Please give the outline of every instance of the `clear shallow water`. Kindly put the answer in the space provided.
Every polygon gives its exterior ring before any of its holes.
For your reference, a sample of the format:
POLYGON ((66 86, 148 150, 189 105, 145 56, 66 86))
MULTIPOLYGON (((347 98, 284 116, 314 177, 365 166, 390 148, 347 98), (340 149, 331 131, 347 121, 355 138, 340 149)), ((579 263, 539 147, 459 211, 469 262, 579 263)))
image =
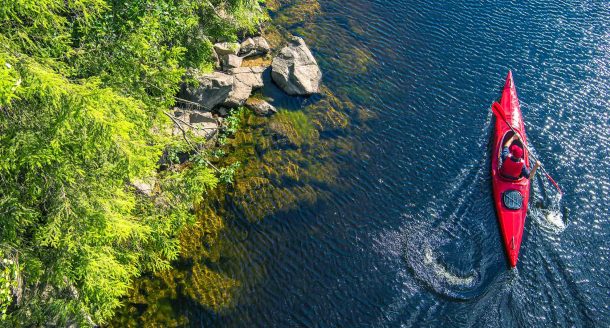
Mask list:
MULTIPOLYGON (((292 25, 288 29, 305 37, 322 66, 325 85, 376 114, 376 119, 341 136, 328 132, 323 137, 349 139, 353 152, 338 154, 332 159, 340 168, 339 185, 326 190, 331 196, 270 217, 248 227, 248 236, 237 246, 249 255, 236 265, 243 284, 234 308, 217 315, 192 304, 185 304, 185 312, 192 326, 250 327, 413 327, 428 326, 501 327, 566 326, 585 327, 610 325, 609 221, 610 207, 610 3, 606 1, 502 1, 468 2, 324 0, 312 26, 292 25), (492 119, 488 105, 499 96, 508 68, 513 70, 530 140, 537 154, 565 191, 563 199, 554 198, 553 187, 539 177, 535 184, 517 271, 508 271, 493 208, 489 175, 489 145, 492 119), (354 68, 340 63, 368 63, 368 69, 354 68), (353 47, 363 50, 360 55, 354 54, 353 47)), ((289 106, 295 99, 275 99, 281 105, 289 106)))

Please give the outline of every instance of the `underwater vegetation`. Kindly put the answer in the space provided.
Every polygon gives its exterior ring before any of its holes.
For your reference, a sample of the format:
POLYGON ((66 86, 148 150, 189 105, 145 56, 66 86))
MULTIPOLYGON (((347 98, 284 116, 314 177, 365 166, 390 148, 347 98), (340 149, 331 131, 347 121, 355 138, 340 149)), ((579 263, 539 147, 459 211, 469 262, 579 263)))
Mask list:
MULTIPOLYGON (((181 233, 180 240, 181 247, 179 259, 171 270, 141 277, 112 326, 138 325, 157 326, 183 325, 188 321, 184 312, 185 304, 213 313, 223 313, 232 309, 238 302, 244 278, 251 284, 264 279, 266 270, 263 263, 250 264, 246 273, 239 265, 248 260, 249 254, 238 245, 248 234, 243 224, 253 225, 280 211, 290 211, 305 203, 313 204, 329 195, 324 191, 331 187, 340 188, 341 167, 336 156, 354 151, 354 145, 342 136, 355 126, 364 130, 366 121, 376 117, 371 110, 357 107, 347 95, 362 94, 358 85, 335 93, 322 85, 321 95, 312 97, 302 109, 281 109, 270 117, 257 116, 246 110, 237 111, 234 115, 240 126, 223 139, 214 162, 220 168, 237 162, 233 184, 219 184, 217 188, 207 192, 197 211, 198 222, 181 233)), ((262 32, 275 50, 284 41, 293 25, 300 25, 315 29, 314 16, 320 13, 319 3, 315 1, 266 1, 267 8, 277 10, 271 14, 275 22, 262 32)), ((372 65, 366 53, 356 47, 348 47, 344 49, 351 56, 361 56, 362 68, 372 65)), ((320 42, 337 42, 328 38, 312 39, 313 46, 320 42)))

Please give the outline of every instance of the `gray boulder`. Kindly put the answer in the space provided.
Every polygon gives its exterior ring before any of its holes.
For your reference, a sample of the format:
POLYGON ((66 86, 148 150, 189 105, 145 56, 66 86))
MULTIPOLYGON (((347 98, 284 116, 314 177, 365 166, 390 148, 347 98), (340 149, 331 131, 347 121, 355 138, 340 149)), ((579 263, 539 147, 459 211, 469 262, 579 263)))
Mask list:
POLYGON ((223 104, 233 91, 234 87, 234 77, 231 75, 219 72, 200 75, 198 71, 192 70, 186 74, 200 82, 198 86, 194 86, 188 83, 183 83, 182 92, 182 96, 188 100, 197 103, 209 111, 219 104, 223 104))
POLYGON ((273 59, 272 64, 272 78, 279 87, 287 93, 291 95, 310 95, 319 92, 319 84, 321 80, 322 74, 314 57, 302 38, 294 36, 287 46, 283 48, 278 56, 273 59))
POLYGON ((195 79, 200 83, 196 86, 184 82, 181 95, 188 100, 197 103, 202 106, 205 110, 209 111, 221 105, 231 108, 243 105, 250 96, 253 90, 263 87, 263 79, 262 75, 265 67, 240 67, 230 69, 226 72, 216 72, 208 74, 200 74, 195 70, 188 71, 189 76, 195 79))
POLYGON ((220 69, 221 67, 221 62, 220 58, 215 51, 212 51, 212 53, 214 69, 220 69))
POLYGON ((227 42, 221 42, 223 43, 218 43, 214 44, 214 49, 217 55, 222 58, 224 55, 228 55, 231 54, 236 55, 239 53, 240 49, 240 45, 239 43, 227 42))
POLYGON ((220 118, 228 116, 230 110, 225 107, 220 107, 216 109, 216 113, 220 118))
POLYGON ((131 182, 132 186, 136 189, 136 191, 146 196, 151 197, 154 193, 154 188, 156 181, 155 177, 146 177, 148 178, 139 179, 135 179, 131 182))
POLYGON ((243 57, 247 57, 267 54, 270 50, 270 46, 264 37, 258 36, 259 37, 249 38, 242 42, 240 47, 239 55, 243 57))
POLYGON ((264 87, 263 78, 262 74, 265 69, 264 67, 241 67, 229 70, 228 73, 234 77, 233 89, 223 104, 226 106, 231 108, 243 105, 250 96, 253 90, 264 87))
POLYGON ((223 56, 223 67, 226 71, 233 68, 237 68, 241 66, 243 59, 243 58, 232 54, 228 54, 223 56))
POLYGON ((277 109, 266 101, 261 99, 254 98, 250 98, 245 102, 245 106, 250 109, 256 114, 260 116, 263 116, 270 115, 277 112, 277 109))
POLYGON ((228 71, 228 75, 229 74, 233 75, 236 81, 247 85, 254 89, 262 88, 264 86, 263 77, 263 73, 266 67, 257 66, 255 67, 245 67, 235 68, 228 71))

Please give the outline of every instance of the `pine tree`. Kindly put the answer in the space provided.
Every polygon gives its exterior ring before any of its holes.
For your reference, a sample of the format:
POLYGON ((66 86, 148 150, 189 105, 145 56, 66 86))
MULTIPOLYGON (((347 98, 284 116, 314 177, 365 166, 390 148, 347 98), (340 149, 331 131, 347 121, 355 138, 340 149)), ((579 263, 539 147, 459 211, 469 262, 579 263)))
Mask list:
POLYGON ((214 188, 218 181, 217 173, 198 157, 179 169, 159 171, 158 162, 167 144, 182 150, 189 146, 165 132, 172 123, 163 112, 174 103, 174 97, 186 67, 211 68, 213 40, 235 40, 239 30, 252 29, 265 18, 256 0, 213 1, 159 0, 108 1, 100 0, 6 0, 0 8, 0 250, 5 260, 0 266, 5 272, 0 281, 7 280, 0 289, 0 310, 7 310, 2 320, 21 325, 69 324, 90 325, 102 323, 112 316, 133 279, 144 272, 167 269, 179 253, 178 235, 185 225, 195 222, 195 210, 207 190, 214 188), (157 190, 154 197, 138 194, 130 182, 157 176, 157 190))

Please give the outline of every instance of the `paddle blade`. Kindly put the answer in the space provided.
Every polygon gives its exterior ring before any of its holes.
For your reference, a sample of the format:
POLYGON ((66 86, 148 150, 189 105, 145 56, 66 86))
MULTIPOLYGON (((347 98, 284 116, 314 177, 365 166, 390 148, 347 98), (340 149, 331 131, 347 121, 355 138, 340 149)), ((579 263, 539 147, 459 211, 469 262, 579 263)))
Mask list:
POLYGON ((497 116, 503 120, 506 121, 506 119, 503 112, 503 109, 500 103, 496 102, 493 102, 492 107, 492 112, 497 116))
POLYGON ((559 193, 563 195, 563 192, 559 186, 551 176, 546 172, 545 173, 547 177, 550 181, 556 188, 559 192, 559 193))

